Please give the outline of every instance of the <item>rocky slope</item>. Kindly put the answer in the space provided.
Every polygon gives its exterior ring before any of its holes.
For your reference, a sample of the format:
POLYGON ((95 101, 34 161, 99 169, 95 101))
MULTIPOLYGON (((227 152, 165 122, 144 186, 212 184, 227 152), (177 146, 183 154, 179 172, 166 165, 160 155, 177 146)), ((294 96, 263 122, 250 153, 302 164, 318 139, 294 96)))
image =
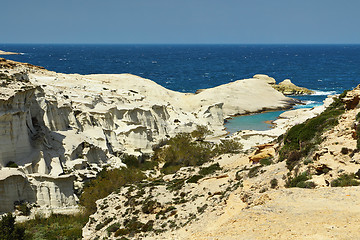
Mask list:
POLYGON ((103 165, 109 164, 114 167, 125 166, 121 161, 122 154, 126 153, 138 156, 151 153, 152 147, 164 139, 171 137, 180 132, 192 132, 198 125, 207 126, 212 132, 214 138, 225 134, 223 123, 225 118, 235 115, 264 110, 288 108, 294 104, 293 100, 276 91, 264 81, 259 79, 249 79, 237 81, 210 89, 206 89, 197 94, 178 93, 164 88, 149 80, 128 74, 108 75, 87 75, 55 73, 33 65, 0 59, 0 151, 0 182, 3 186, 0 199, 0 212, 12 211, 14 203, 28 202, 46 208, 63 208, 76 205, 77 198, 73 191, 75 179, 75 191, 79 190, 85 180, 95 177, 103 165))
POLYGON ((292 120, 303 124, 291 129, 284 137, 284 141, 280 140, 271 144, 262 145, 250 155, 246 153, 226 155, 217 158, 207 165, 193 168, 183 168, 173 175, 162 175, 155 181, 142 183, 126 187, 97 202, 97 212, 92 216, 83 230, 83 239, 113 239, 126 237, 122 239, 358 239, 360 208, 358 201, 360 194, 360 186, 359 137, 359 102, 360 90, 357 88, 329 104, 326 111, 318 109, 308 110, 315 118, 306 121, 303 110, 297 110, 286 114, 290 116, 300 116, 292 120), (280 158, 290 134, 300 127, 310 126, 314 122, 318 125, 327 124, 320 130, 315 128, 314 139, 307 138, 313 145, 311 151, 301 152, 308 143, 303 142, 298 153, 307 155, 295 157, 288 154, 284 160, 280 158), (193 177, 198 175, 202 168, 207 168, 215 164, 219 166, 195 182, 193 177))

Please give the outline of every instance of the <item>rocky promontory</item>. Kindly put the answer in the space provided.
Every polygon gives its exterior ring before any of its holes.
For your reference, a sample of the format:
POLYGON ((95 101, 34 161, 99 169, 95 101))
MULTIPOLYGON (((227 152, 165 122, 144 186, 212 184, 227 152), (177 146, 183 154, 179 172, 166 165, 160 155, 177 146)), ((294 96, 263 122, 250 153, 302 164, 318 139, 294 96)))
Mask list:
POLYGON ((0 50, 0 55, 19 55, 20 53, 13 52, 9 52, 0 50))
POLYGON ((273 88, 282 93, 285 95, 300 95, 311 94, 314 92, 313 91, 303 87, 296 86, 296 85, 292 83, 290 79, 286 79, 283 81, 277 84, 275 79, 264 74, 257 74, 253 76, 253 78, 258 79, 264 80, 265 81, 273 87, 273 88))

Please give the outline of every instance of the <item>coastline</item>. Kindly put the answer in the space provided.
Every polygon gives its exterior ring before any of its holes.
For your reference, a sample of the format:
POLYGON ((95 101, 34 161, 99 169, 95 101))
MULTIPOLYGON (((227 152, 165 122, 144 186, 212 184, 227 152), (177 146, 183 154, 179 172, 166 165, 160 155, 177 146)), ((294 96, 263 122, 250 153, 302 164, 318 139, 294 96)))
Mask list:
POLYGON ((21 55, 21 53, 11 52, 4 51, 0 50, 0 55, 21 55))

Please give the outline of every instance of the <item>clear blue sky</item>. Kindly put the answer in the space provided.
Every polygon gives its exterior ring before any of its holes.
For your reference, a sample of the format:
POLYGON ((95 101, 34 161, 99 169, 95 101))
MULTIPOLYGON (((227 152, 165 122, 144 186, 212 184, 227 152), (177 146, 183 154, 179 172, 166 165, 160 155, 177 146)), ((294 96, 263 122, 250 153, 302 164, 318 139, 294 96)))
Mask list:
POLYGON ((311 44, 326 43, 360 43, 360 0, 180 0, 56 0, 2 0, 0 6, 0 43, 148 43, 152 44, 171 43, 203 43, 218 44, 299 43, 311 44))

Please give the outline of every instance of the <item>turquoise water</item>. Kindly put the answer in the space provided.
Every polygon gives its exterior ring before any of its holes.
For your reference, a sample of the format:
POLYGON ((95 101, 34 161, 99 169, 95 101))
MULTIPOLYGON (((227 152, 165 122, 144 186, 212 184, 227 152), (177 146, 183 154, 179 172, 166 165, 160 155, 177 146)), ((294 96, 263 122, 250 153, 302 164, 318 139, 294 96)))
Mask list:
POLYGON ((248 115, 235 117, 229 120, 228 121, 225 125, 227 131, 231 134, 241 130, 257 130, 261 131, 270 129, 272 125, 264 122, 267 121, 271 121, 276 120, 281 113, 286 112, 284 111, 271 111, 273 112, 268 112, 248 115))

